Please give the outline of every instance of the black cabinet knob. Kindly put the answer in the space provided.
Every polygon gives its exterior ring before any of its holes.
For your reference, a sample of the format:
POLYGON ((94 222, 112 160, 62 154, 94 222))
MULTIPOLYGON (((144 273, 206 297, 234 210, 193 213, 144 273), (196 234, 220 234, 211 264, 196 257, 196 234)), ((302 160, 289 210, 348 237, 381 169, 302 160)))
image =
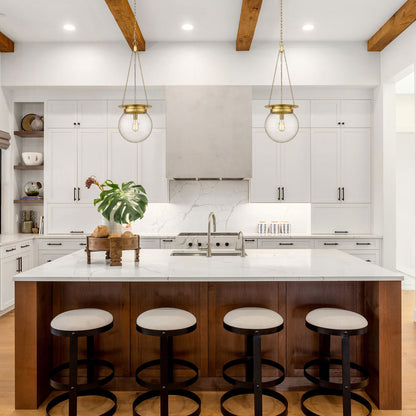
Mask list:
POLYGON ((201 247, 202 245, 202 243, 198 243, 198 247, 201 247))
POLYGON ((228 241, 227 243, 226 241, 225 246, 228 247, 229 245, 228 241))
POLYGON ((220 245, 219 241, 218 243, 217 241, 216 246, 219 247, 220 245))
POLYGON ((193 245, 192 241, 191 243, 190 241, 188 244, 189 247, 192 247, 193 245))

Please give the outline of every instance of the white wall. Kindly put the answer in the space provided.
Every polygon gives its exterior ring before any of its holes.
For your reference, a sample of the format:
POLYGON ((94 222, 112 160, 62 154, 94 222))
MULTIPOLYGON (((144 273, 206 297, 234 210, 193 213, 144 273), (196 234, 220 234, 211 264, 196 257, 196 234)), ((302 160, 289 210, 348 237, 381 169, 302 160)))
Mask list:
POLYGON ((2 130, 10 133, 10 128, 9 124, 10 118, 10 111, 8 101, 6 97, 6 94, 3 88, 3 86, 1 82, 1 78, 3 67, 2 54, 0 54, 0 130, 2 130))
MULTIPOLYGON (((147 51, 141 54, 146 84, 150 86, 179 85, 267 85, 271 83, 278 45, 274 42, 255 42, 249 52, 236 52, 234 42, 172 43, 146 43, 147 51)), ((103 43, 32 43, 16 44, 15 53, 3 55, 4 66, 2 76, 2 83, 6 86, 119 86, 124 85, 130 52, 126 43, 103 43)), ((323 43, 298 42, 287 44, 287 56, 293 85, 321 85, 376 86, 379 82, 379 54, 367 53, 365 42, 327 42, 323 43)))

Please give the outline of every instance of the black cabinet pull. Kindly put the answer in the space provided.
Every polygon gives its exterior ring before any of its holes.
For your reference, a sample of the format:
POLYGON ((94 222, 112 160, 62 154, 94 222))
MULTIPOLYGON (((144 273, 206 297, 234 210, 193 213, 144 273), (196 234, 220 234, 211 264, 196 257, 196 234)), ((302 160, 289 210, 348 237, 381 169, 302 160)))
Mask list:
POLYGON ((281 189, 282 188, 278 187, 278 199, 280 202, 281 198, 281 189))
POLYGON ((161 241, 166 242, 173 242, 173 239, 164 239, 161 241))
POLYGON ((324 245, 327 246, 336 246, 340 243, 335 242, 329 243, 330 242, 325 242, 324 245))
POLYGON ((335 230, 334 233, 335 234, 347 234, 350 232, 346 231, 339 231, 335 230))
POLYGON ((80 126, 80 122, 78 122, 77 125, 80 126))
POLYGON ((16 268, 16 273, 19 273, 20 271, 20 263, 19 258, 16 258, 16 263, 17 261, 16 268))
POLYGON ((369 262, 371 263, 372 261, 369 259, 368 259, 364 261, 369 262))
POLYGON ((84 231, 70 231, 71 234, 84 234, 84 231))
POLYGON ((17 249, 15 248, 10 248, 12 249, 8 249, 4 250, 8 253, 9 252, 15 251, 17 249))
POLYGON ((72 123, 75 125, 73 126, 76 126, 76 122, 72 123))
POLYGON ((80 246, 85 246, 88 244, 84 243, 79 243, 80 246))
POLYGON ((78 201, 80 201, 80 189, 78 186, 78 201))
POLYGON ((336 123, 339 125, 341 125, 341 122, 336 123))
POLYGON ((245 239, 245 242, 255 242, 255 239, 245 239))
POLYGON ((345 190, 343 186, 342 188, 342 201, 346 200, 345 199, 345 190))
POLYGON ((30 247, 30 244, 26 244, 28 245, 20 246, 22 249, 25 248, 30 247))
POLYGON ((345 125, 345 122, 340 123, 343 125, 345 125))
POLYGON ((76 189, 74 186, 73 191, 73 198, 75 202, 76 200, 76 189))
POLYGON ((48 246, 62 246, 62 243, 47 243, 48 246))
POLYGON ((287 243, 280 242, 279 245, 284 246, 291 246, 295 244, 293 242, 287 243))
POLYGON ((341 199, 341 188, 340 187, 336 188, 338 189, 338 198, 337 198, 339 202, 341 199))
POLYGON ((282 199, 284 202, 285 198, 285 189, 286 188, 282 187, 282 199))
POLYGON ((356 242, 356 245, 359 246, 369 246, 372 244, 369 242, 356 242))

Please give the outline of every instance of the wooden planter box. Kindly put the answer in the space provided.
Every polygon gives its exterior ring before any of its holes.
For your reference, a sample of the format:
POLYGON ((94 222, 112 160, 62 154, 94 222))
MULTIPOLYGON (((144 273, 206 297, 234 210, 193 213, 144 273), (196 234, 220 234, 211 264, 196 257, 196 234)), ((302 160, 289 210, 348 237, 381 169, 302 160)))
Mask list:
POLYGON ((106 259, 110 259, 110 266, 122 266, 122 250, 135 250, 136 254, 135 258, 135 262, 139 262, 140 240, 139 234, 132 237, 124 238, 119 237, 101 238, 87 236, 87 245, 86 249, 87 257, 87 264, 91 264, 91 252, 97 252, 102 251, 106 253, 106 259))

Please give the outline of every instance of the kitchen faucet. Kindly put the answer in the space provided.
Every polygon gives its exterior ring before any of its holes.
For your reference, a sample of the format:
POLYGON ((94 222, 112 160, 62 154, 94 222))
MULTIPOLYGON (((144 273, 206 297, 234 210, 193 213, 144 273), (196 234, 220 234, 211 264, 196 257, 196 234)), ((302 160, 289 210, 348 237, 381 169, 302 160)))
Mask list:
POLYGON ((207 247, 200 248, 200 250, 207 250, 207 257, 212 257, 211 237, 211 222, 213 226, 213 232, 216 232, 216 218, 214 212, 210 212, 209 216, 208 217, 208 232, 207 234, 208 238, 207 247))
POLYGON ((237 244, 239 239, 241 238, 242 243, 241 244, 241 257, 245 257, 246 256, 245 247, 245 242, 244 238, 243 233, 242 231, 239 231, 236 244, 236 251, 237 249, 237 244))

